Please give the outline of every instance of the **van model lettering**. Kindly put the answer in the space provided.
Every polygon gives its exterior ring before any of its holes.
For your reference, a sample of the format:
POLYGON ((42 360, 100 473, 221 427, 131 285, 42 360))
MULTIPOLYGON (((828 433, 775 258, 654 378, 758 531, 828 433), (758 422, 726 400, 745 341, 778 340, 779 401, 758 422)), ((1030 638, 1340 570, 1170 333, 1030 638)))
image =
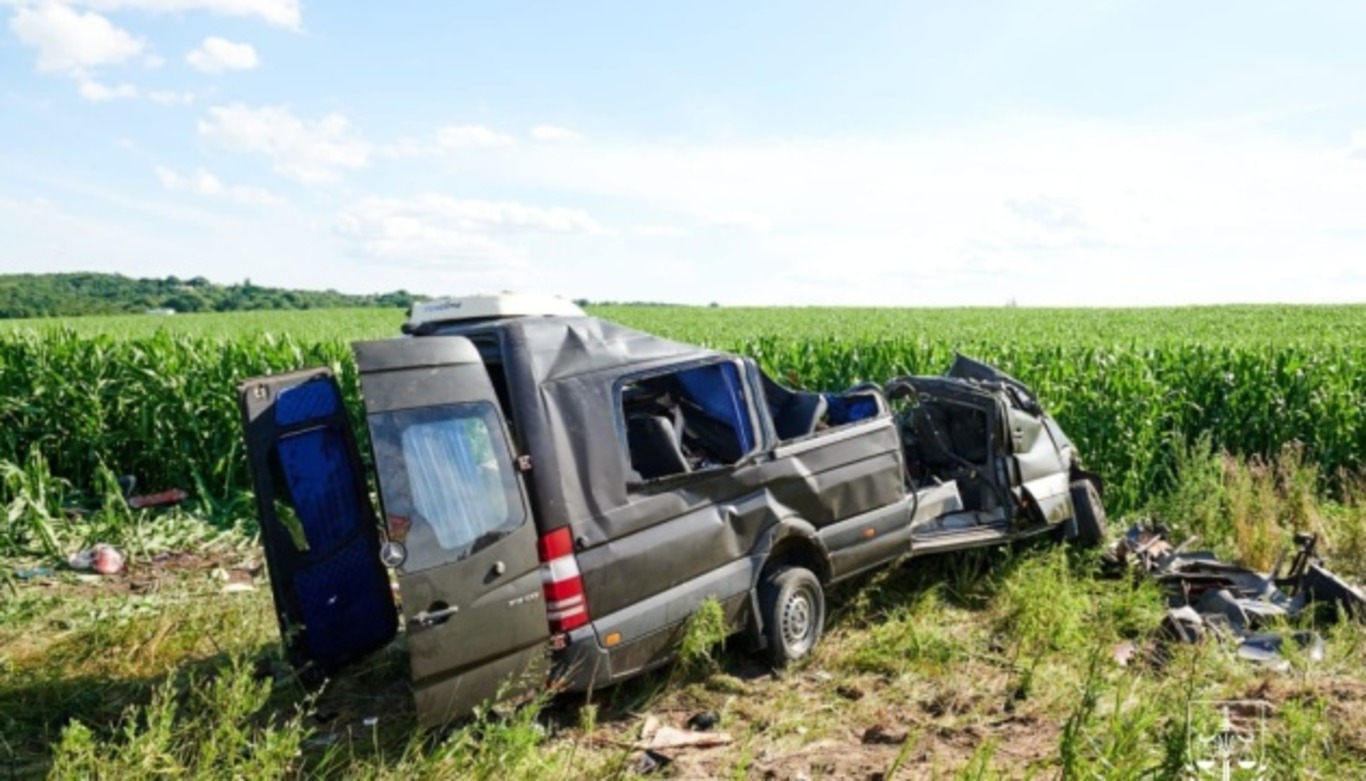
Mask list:
POLYGON ((238 392, 273 594, 289 659, 300 670, 332 674, 391 641, 404 628, 419 719, 428 726, 461 717, 491 696, 533 690, 550 677, 573 692, 611 684, 670 661, 688 617, 709 599, 719 600, 728 621, 777 668, 808 654, 821 638, 829 585, 906 556, 995 544, 1039 534, 1097 544, 1105 523, 1098 478, 1084 469, 1074 446, 1022 382, 960 355, 944 376, 900 377, 832 394, 789 388, 765 375, 753 360, 653 336, 586 315, 566 301, 495 295, 415 304, 401 338, 354 344, 380 508, 376 510, 338 384, 326 368, 246 380, 238 392))

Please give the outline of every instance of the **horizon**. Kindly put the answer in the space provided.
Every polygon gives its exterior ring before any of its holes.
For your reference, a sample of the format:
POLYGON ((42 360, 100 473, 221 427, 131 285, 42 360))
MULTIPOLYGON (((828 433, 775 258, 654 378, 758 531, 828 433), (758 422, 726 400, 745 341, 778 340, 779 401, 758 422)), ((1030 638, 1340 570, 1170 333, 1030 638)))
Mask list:
MULTIPOLYGON (((833 303, 819 304, 726 304, 718 302, 694 303, 664 300, 593 300, 580 296, 552 293, 548 295, 589 307, 726 309, 806 309, 819 310, 842 309, 909 310, 994 310, 1025 309, 1037 311, 1059 310, 1104 311, 1264 308, 1343 308, 1366 307, 1366 300, 1333 302, 1237 301, 1211 303, 1107 305, 1038 305, 1010 302, 999 304, 934 304, 912 305, 850 304, 833 303)), ((178 316, 210 315, 217 316, 278 311, 325 311, 381 309, 385 306, 354 306, 301 308, 286 310, 264 309, 173 311, 178 316)), ((330 288, 278 288, 258 284, 250 279, 236 282, 208 279, 209 284, 221 287, 249 284, 258 288, 288 292, 339 293, 346 295, 379 295, 413 292, 400 289, 369 291, 358 294, 350 294, 330 288)), ((124 312, 109 314, 47 315, 32 317, 4 318, 0 320, 44 320, 65 317, 145 317, 148 312, 124 312)), ((50 273, 55 275, 70 274, 109 274, 137 281, 164 281, 166 277, 131 277, 115 272, 74 270, 50 273)), ((465 295, 517 294, 525 291, 504 290, 500 291, 471 291, 465 295)), ((435 295, 413 294, 425 300, 462 297, 454 295, 435 295)), ((182 275, 168 275, 186 281, 182 275)), ((8 275, 0 273, 0 283, 8 275)), ((390 307, 396 312, 403 307, 390 307)))
POLYGON ((878 0, 834 11, 818 3, 690 4, 685 8, 593 2, 578 5, 427 3, 395 8, 272 0, 0 0, 0 68, 10 75, 0 93, 1 273, 118 273, 135 278, 250 279, 261 287, 438 296, 511 289, 595 300, 669 300, 681 305, 961 308, 1161 308, 1218 305, 1354 304, 1366 301, 1361 204, 1366 202, 1366 50, 1358 45, 1366 7, 1335 1, 1305 11, 1269 2, 1201 4, 1115 0, 1083 8, 1057 0, 949 5, 878 0))

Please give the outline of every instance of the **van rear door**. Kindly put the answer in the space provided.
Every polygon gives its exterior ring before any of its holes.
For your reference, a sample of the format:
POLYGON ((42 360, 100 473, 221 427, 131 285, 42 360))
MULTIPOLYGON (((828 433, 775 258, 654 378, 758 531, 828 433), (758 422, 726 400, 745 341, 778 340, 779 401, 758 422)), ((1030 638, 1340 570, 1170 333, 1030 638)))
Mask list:
POLYGON ((280 627, 290 662, 301 671, 332 672, 390 642, 397 630, 397 613, 387 573, 379 559, 379 529, 341 392, 328 369, 314 369, 248 380, 239 386, 238 394, 261 531, 280 627))
POLYGON ((419 720, 425 725, 440 724, 499 694, 512 695, 545 683, 549 631, 537 551, 537 532, 509 432, 490 376, 475 346, 464 337, 427 336, 354 344, 383 504, 400 585, 419 720))

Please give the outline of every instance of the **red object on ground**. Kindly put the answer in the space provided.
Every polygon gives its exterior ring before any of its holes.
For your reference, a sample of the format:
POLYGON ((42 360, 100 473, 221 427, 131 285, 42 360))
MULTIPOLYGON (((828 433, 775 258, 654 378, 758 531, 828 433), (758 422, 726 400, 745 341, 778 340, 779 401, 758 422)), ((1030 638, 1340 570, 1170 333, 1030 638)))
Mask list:
POLYGON ((116 574, 124 568, 125 560, 122 554, 112 546, 101 544, 94 546, 92 560, 92 568, 97 572, 104 575, 111 575, 116 574))
POLYGON ((154 494, 131 497, 127 500, 130 507, 134 509, 140 509, 150 507, 158 507, 175 505, 188 498, 187 492, 179 488, 174 488, 169 490, 154 494))

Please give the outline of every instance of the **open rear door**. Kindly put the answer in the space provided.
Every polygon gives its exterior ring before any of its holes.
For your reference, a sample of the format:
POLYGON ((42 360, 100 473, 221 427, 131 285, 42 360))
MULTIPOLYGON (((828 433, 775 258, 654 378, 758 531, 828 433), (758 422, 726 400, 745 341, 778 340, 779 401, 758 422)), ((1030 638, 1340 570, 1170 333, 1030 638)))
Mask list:
POLYGON ((385 645, 397 632, 397 613, 386 570, 379 558, 379 529, 343 400, 331 372, 323 368, 248 380, 239 387, 239 404, 243 418, 249 463, 256 494, 258 514, 277 612, 289 659, 297 669, 330 672, 385 645))
POLYGON ((389 533, 391 561, 398 573, 419 720, 428 727, 465 714, 481 702, 498 694, 513 695, 545 682, 549 629, 537 549, 538 540, 517 457, 490 376, 473 343, 450 335, 354 344, 389 533))

